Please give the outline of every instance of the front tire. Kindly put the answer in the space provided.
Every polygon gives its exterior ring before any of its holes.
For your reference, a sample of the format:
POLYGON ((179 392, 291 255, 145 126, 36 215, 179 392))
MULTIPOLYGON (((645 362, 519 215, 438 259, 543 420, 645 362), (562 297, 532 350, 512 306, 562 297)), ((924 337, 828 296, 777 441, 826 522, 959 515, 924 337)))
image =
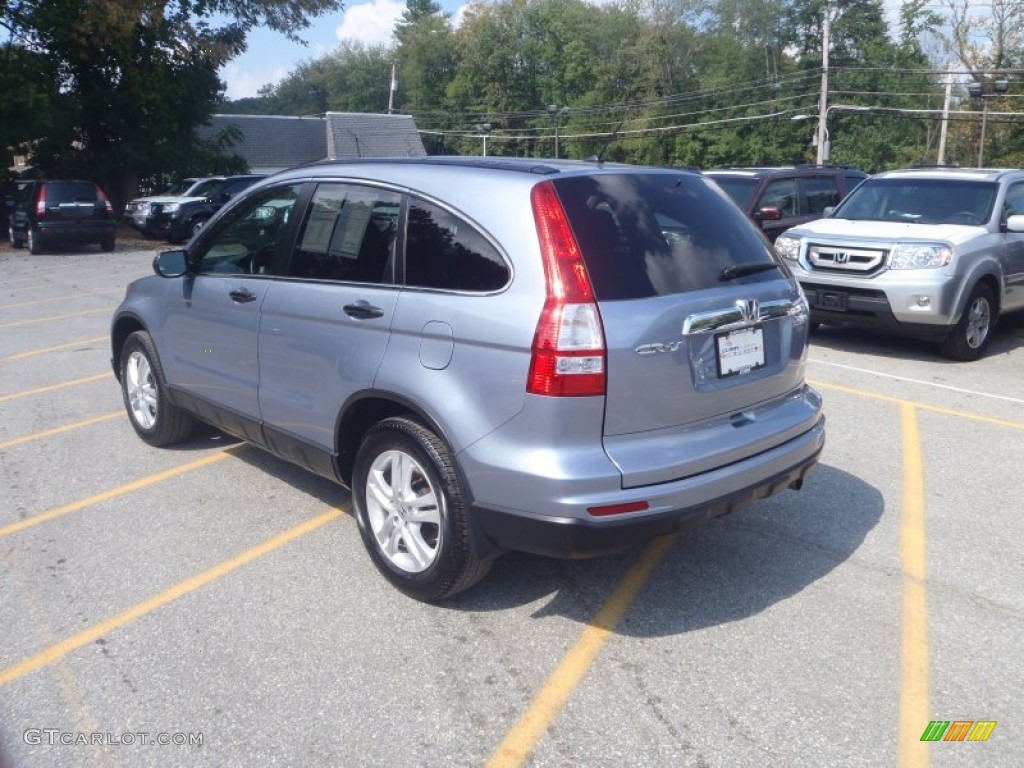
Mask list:
POLYGON ((120 364, 120 380, 124 402, 133 427, 141 439, 150 445, 157 447, 167 446, 183 441, 193 430, 195 423, 193 418, 170 402, 168 391, 161 365, 151 338, 145 331, 136 331, 128 337, 122 349, 120 364))
POLYGON ((973 361, 982 357, 991 337, 995 324, 996 315, 994 295, 990 287, 983 283, 978 283, 972 290, 960 319, 941 343, 940 349, 944 355, 958 361, 973 361))
POLYGON ((426 602, 436 602, 473 586, 488 572, 492 560, 476 558, 470 544, 468 510, 450 451, 441 439, 419 423, 408 418, 388 418, 374 425, 364 436, 354 463, 352 490, 357 519, 364 543, 376 567, 394 586, 411 597, 426 602))

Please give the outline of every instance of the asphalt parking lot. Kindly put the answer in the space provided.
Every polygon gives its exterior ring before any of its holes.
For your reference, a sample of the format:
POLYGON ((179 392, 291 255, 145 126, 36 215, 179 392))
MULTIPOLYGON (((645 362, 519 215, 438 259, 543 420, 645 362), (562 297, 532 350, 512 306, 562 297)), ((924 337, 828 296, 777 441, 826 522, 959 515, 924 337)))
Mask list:
POLYGON ((481 585, 437 608, 406 599, 378 576, 362 546, 344 489, 208 429, 175 449, 150 449, 131 430, 109 362, 108 323, 128 281, 151 271, 152 250, 37 255, 1 250, 0 258, 0 768, 28 766, 1019 766, 1024 749, 1024 514, 1024 316, 1003 320, 987 357, 975 363, 948 363, 927 345, 828 326, 814 336, 806 374, 825 396, 829 438, 821 463, 802 491, 778 495, 688 534, 611 558, 570 563, 522 555, 504 556, 481 585), (993 723, 987 741, 920 741, 935 721, 993 723))

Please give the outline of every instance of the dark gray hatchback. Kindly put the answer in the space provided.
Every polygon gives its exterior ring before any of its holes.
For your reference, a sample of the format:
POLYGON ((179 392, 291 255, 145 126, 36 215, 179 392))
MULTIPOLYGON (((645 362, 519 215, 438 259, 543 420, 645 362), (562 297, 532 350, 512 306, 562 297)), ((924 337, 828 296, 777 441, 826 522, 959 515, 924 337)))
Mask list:
POLYGON ((800 287, 754 227, 717 187, 697 173, 606 164, 467 158, 427 158, 322 164, 280 173, 253 186, 217 214, 184 250, 165 252, 155 261, 157 276, 134 282, 112 320, 113 363, 133 427, 151 445, 166 445, 186 438, 197 417, 351 488, 356 517, 372 561, 393 584, 418 599, 437 600, 475 584, 497 554, 511 549, 572 558, 605 553, 730 512, 753 500, 800 485, 824 447, 820 397, 803 381, 809 315, 800 287))
POLYGON ((12 247, 20 248, 27 244, 32 254, 37 254, 48 248, 59 245, 99 244, 103 251, 113 251, 116 238, 116 224, 112 206, 102 189, 92 181, 74 180, 32 181, 19 190, 10 219, 9 237, 12 247))

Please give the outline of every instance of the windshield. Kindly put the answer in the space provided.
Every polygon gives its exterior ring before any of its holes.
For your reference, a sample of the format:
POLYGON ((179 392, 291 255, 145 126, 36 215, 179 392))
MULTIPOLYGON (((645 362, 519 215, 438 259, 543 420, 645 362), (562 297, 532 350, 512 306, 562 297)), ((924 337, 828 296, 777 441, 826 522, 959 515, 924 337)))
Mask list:
POLYGON ((748 177, 725 176, 709 175, 712 180, 720 187, 742 208, 746 208, 750 205, 752 198, 759 183, 757 179, 748 177))
POLYGON ((171 183, 167 188, 160 192, 160 195, 165 196, 179 196, 184 194, 190 187, 196 183, 196 179, 185 179, 183 180, 171 183))
POLYGON ((916 179, 890 178, 886 179, 868 179, 859 186, 836 208, 833 217, 851 220, 878 221, 893 221, 926 224, 956 224, 979 225, 987 221, 990 216, 998 189, 996 183, 953 179, 916 179))
POLYGON ((208 197, 226 181, 222 178, 213 178, 199 181, 194 184, 186 191, 181 195, 191 197, 208 197))

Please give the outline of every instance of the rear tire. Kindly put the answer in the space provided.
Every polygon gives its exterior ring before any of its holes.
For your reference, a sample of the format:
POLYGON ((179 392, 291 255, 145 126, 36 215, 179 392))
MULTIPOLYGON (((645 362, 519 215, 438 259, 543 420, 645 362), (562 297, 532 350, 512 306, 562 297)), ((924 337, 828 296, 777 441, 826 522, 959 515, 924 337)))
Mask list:
POLYGON ((469 513, 450 451, 443 441, 427 428, 408 418, 388 418, 374 425, 364 436, 356 457, 353 474, 352 495, 360 531, 367 549, 376 567, 399 590, 420 601, 436 602, 469 588, 485 576, 490 567, 491 559, 480 559, 473 554, 470 542, 469 513))
POLYGON ((27 231, 27 243, 29 252, 33 255, 37 255, 43 253, 43 248, 38 235, 30 226, 27 231))
POLYGON ((101 241, 100 246, 103 252, 111 252, 115 250, 116 242, 114 237, 110 237, 101 241))
POLYGON ((983 283, 978 283, 971 292, 959 322, 952 328, 940 345, 941 352, 949 358, 960 361, 973 361, 981 358, 990 340, 996 319, 994 294, 989 286, 983 283))
POLYGON ((171 403, 162 368, 150 335, 144 331, 136 331, 128 337, 122 349, 120 364, 120 380, 124 402, 133 427, 141 439, 150 445, 157 447, 168 446, 182 441, 192 432, 195 425, 194 418, 171 403))
POLYGON ((9 232, 9 240, 10 244, 13 249, 22 249, 24 245, 24 241, 16 237, 12 228, 9 232))

